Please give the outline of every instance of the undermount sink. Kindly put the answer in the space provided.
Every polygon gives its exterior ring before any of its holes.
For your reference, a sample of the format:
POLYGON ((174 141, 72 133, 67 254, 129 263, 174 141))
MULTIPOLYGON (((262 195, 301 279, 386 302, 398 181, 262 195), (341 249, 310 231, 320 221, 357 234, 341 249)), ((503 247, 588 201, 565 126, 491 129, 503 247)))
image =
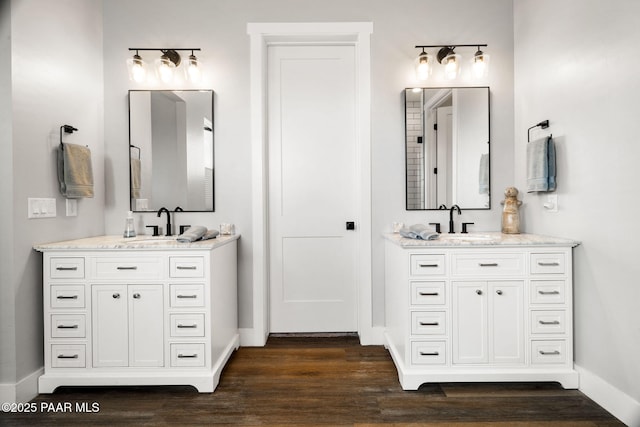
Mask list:
POLYGON ((475 241, 490 241, 495 239, 495 237, 490 235, 478 234, 443 234, 439 237, 444 240, 452 240, 475 241))

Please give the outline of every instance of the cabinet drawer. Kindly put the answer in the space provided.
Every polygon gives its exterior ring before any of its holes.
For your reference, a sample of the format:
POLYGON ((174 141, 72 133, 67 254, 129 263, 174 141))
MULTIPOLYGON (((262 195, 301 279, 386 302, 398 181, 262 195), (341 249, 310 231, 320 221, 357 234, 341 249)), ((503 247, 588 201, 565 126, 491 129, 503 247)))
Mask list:
POLYGON ((413 254, 410 256, 411 268, 411 275, 415 276, 436 275, 441 275, 445 273, 445 256, 442 254, 426 255, 428 254, 413 254))
POLYGON ((171 284, 170 289, 171 307, 204 307, 204 284, 171 284))
POLYGON ((555 311, 531 311, 531 334, 563 334, 566 330, 566 311, 562 310, 555 311))
POLYGON ((531 304, 565 304, 565 281, 553 281, 531 280, 531 304))
POLYGON ((85 267, 84 258, 80 257, 52 257, 50 260, 50 279, 81 279, 85 277, 85 267))
POLYGON ((565 274, 565 253, 531 253, 531 274, 565 274))
POLYGON ((446 334, 446 312, 426 312, 418 311, 416 312, 411 312, 411 333, 414 335, 442 335, 446 334))
POLYGON ((85 368, 86 364, 85 360, 86 358, 85 345, 83 344, 74 345, 62 344, 53 344, 51 354, 51 366, 54 368, 85 368))
POLYGON ((155 279, 163 277, 162 259, 155 257, 148 258, 97 258, 93 259, 94 266, 93 270, 96 278, 107 279, 127 279, 148 278, 155 279))
POLYGON ((524 266, 524 253, 497 253, 475 254, 452 254, 452 274, 459 276, 473 276, 475 277, 523 275, 525 271, 524 266))
POLYGON ((563 364, 567 362, 566 343, 564 340, 556 340, 541 341, 533 340, 531 347, 531 361, 533 365, 542 364, 563 364))
POLYGON ((170 345, 171 351, 171 367, 205 367, 205 347, 204 343, 173 343, 170 345))
POLYGON ((410 282, 411 290, 411 305, 444 305, 446 301, 445 294, 445 282, 410 282))
POLYGON ((170 277, 181 278, 192 278, 196 277, 199 278, 204 277, 204 257, 170 257, 170 277))
POLYGON ((205 334, 205 329, 204 314, 198 313, 200 314, 173 314, 170 316, 171 332, 171 337, 203 337, 205 334))
POLYGON ((84 285, 50 285, 50 307, 55 309, 64 308, 85 308, 85 290, 84 285))
POLYGON ((411 343, 411 363, 415 365, 444 365, 446 362, 446 341, 415 341, 411 343))
POLYGON ((86 335, 86 323, 84 314, 53 314, 51 317, 51 338, 84 338, 86 335))

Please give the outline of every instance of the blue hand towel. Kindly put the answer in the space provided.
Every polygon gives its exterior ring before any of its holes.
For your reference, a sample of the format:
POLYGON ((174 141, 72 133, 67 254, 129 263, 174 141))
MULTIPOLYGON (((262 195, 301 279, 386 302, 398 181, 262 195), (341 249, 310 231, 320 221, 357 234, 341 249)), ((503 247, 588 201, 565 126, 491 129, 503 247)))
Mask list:
POLYGON ((427 226, 420 224, 416 224, 409 227, 404 227, 399 231, 400 235, 404 237, 409 238, 420 240, 433 240, 438 239, 439 235, 436 231, 430 230, 427 226))
POLYGON ((539 192, 552 191, 556 189, 556 164, 555 145, 552 137, 547 137, 529 143, 527 147, 527 192, 539 192))

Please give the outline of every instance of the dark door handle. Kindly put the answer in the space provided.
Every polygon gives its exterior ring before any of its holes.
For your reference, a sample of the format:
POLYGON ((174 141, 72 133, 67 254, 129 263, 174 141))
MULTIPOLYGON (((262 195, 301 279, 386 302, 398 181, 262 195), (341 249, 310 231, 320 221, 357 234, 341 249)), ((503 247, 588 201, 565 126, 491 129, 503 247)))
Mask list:
POLYGON ((347 222, 346 223, 346 230, 355 230, 355 222, 349 221, 347 222))

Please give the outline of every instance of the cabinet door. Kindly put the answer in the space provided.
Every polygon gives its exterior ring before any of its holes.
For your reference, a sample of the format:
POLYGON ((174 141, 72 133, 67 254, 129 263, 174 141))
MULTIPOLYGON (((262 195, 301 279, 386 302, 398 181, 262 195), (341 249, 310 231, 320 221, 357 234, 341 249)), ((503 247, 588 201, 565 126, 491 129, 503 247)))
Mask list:
POLYGON ((129 314, 129 366, 159 367, 164 366, 164 351, 163 286, 159 284, 128 285, 129 314))
POLYGON ((128 324, 127 313, 128 309, 127 298, 127 285, 92 285, 92 323, 93 367, 121 367, 128 366, 128 324))
POLYGON ((506 281, 502 282, 488 282, 489 319, 490 361, 494 363, 524 363, 524 318, 523 307, 524 283, 520 281, 506 281))
POLYGON ((452 332, 453 348, 453 364, 485 363, 488 361, 487 342, 487 284, 483 282, 452 282, 453 294, 453 328, 452 332))

